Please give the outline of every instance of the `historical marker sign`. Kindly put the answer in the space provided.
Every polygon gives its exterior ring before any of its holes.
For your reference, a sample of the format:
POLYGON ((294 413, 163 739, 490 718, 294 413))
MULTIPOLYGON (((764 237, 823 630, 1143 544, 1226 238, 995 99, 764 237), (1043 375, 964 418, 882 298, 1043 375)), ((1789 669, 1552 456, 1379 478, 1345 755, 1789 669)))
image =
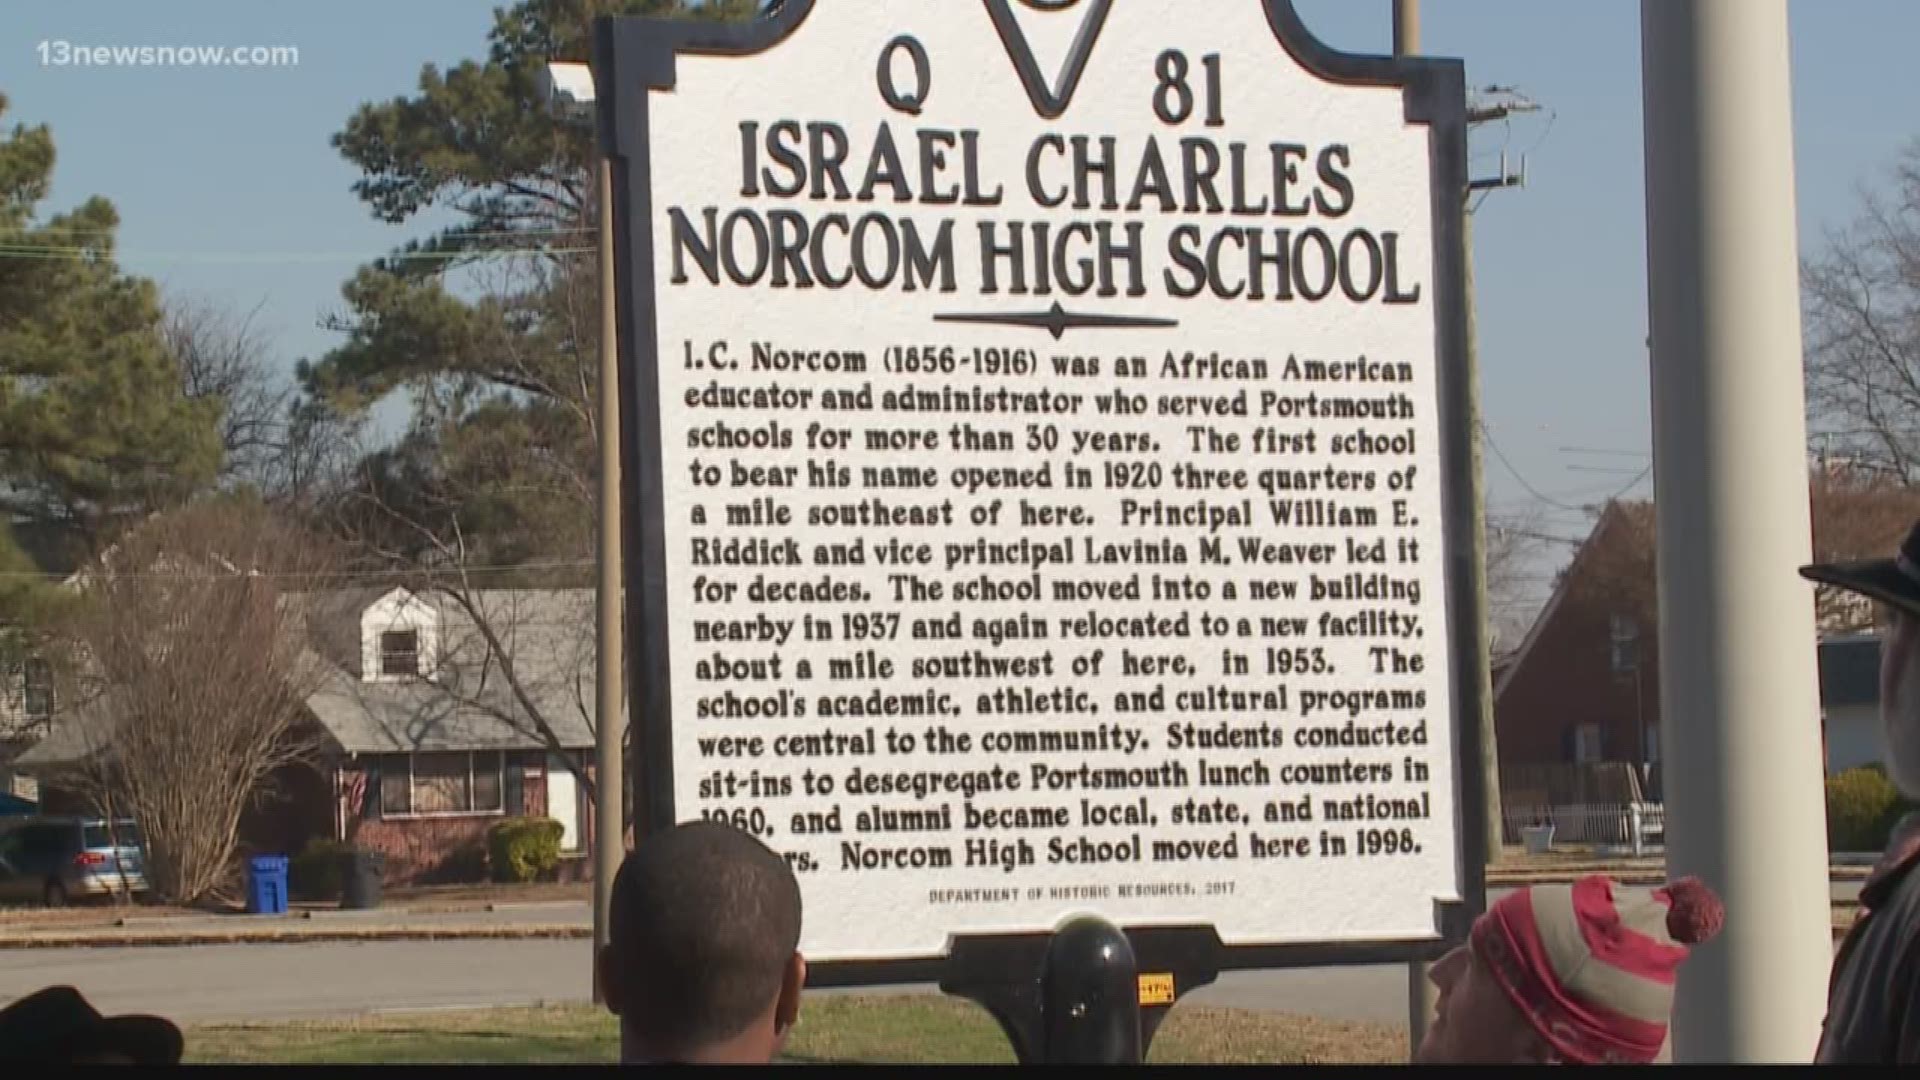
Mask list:
POLYGON ((938 957, 954 935, 1043 932, 1083 910, 1128 926, 1211 925, 1227 946, 1351 946, 1355 955, 1410 955, 1459 930, 1443 912, 1480 894, 1472 642, 1480 615, 1464 588, 1468 531, 1459 241, 1464 129, 1459 65, 1340 57, 1311 41, 1288 4, 1261 0, 784 3, 757 24, 727 27, 621 21, 603 27, 599 90, 620 164, 636 691, 646 824, 715 816, 749 827, 794 862, 806 895, 805 952, 820 962, 938 957))

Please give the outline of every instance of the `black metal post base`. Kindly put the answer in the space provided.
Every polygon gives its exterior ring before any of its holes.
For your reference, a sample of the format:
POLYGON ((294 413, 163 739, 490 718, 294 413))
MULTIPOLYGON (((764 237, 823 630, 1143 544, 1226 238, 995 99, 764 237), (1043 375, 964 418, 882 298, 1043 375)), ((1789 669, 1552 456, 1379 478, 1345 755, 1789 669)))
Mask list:
POLYGON ((1213 982, 1219 972, 1219 939, 1210 927, 1141 928, 1125 932, 1099 916, 1084 916, 1067 921, 1051 934, 956 938, 940 985, 943 991, 979 1003, 1002 1026, 1020 1063, 1128 1064, 1142 1061, 1160 1024, 1182 993, 1213 982))

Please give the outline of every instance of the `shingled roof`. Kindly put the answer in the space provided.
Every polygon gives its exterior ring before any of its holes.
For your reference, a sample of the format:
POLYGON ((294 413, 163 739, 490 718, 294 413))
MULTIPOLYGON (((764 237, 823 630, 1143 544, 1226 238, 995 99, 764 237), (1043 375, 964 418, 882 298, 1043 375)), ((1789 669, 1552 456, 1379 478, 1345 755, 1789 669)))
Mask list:
MULTIPOLYGON (((443 594, 420 595, 439 614, 441 653, 431 678, 368 682, 359 675, 359 614, 393 589, 359 590, 303 594, 310 630, 306 660, 320 675, 306 702, 308 711, 339 751, 352 754, 477 750, 545 749, 548 745, 486 643, 475 615, 443 594), (356 628, 350 636, 336 624, 346 621, 356 628)), ((566 750, 592 749, 596 716, 594 592, 575 590, 486 590, 467 596, 512 661, 515 679, 566 750)), ((100 745, 121 707, 110 695, 58 716, 47 735, 14 762, 27 770, 72 763, 100 745)))
MULTIPOLYGON (((443 595, 427 593, 420 597, 439 613, 442 654, 431 679, 369 682, 358 677, 358 653, 347 657, 336 650, 318 657, 325 670, 318 689, 307 698, 308 709, 342 750, 352 754, 474 749, 538 749, 547 746, 500 664, 487 647, 479 622, 466 608, 443 595)), ((515 677, 565 749, 586 749, 594 746, 595 696, 594 593, 577 590, 484 590, 467 595, 512 660, 515 677)), ((379 596, 362 596, 351 609, 359 612, 379 596)))

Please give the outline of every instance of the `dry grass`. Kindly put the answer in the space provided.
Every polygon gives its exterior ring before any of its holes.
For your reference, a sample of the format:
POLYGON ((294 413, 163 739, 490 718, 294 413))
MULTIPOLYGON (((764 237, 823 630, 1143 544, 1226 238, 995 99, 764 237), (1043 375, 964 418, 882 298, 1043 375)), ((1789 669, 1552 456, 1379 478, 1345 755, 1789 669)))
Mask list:
MULTIPOLYGON (((0 905, 0 933, 116 926, 123 920, 141 921, 171 917, 198 917, 244 913, 244 905, 236 901, 212 901, 193 908, 146 902, 121 902, 108 898, 76 900, 67 907, 50 909, 34 905, 0 905)), ((537 883, 522 885, 489 884, 387 889, 381 907, 399 912, 432 913, 484 910, 491 905, 591 901, 590 883, 548 884, 537 883)), ((309 902, 294 900, 289 906, 291 912, 336 910, 339 902, 309 902)))
POLYGON ((591 882, 570 883, 482 884, 396 888, 385 890, 382 904, 404 906, 417 911, 482 909, 491 904, 511 903, 591 902, 591 882))
MULTIPOLYGON (((188 1060, 211 1063, 507 1063, 612 1062, 618 1054, 613 1019, 591 1006, 567 1006, 363 1018, 343 1021, 203 1026, 188 1030, 188 1060)), ((920 995, 882 996, 815 995, 809 998, 786 1057, 788 1061, 827 1063, 1009 1063, 1014 1059, 1004 1038, 982 1009, 960 1000, 920 995)), ((1176 1007, 1153 1042, 1151 1062, 1273 1064, 1331 1062, 1393 1063, 1405 1061, 1406 1037, 1402 1028, 1241 1011, 1176 1007)))
POLYGON ((206 915, 226 912, 225 908, 199 909, 148 903, 123 903, 110 900, 76 901, 65 907, 51 909, 37 906, 0 906, 0 930, 51 930, 114 925, 121 920, 206 915))

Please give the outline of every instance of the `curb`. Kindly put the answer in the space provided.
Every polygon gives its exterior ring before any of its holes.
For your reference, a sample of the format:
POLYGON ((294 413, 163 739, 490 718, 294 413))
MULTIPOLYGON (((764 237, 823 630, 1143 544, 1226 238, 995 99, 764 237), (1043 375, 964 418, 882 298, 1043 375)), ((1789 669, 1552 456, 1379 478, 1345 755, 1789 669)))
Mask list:
MULTIPOLYGON (((545 927, 361 930, 211 934, 49 935, 30 938, 0 938, 0 951, 17 950, 86 948, 169 947, 227 944, 277 944, 481 939, 502 940, 591 940, 592 928, 572 926, 545 927)), ((1837 923, 1831 927, 1836 943, 1847 933, 1847 927, 1837 923)))
MULTIPOLYGON (((1590 866, 1572 865, 1564 867, 1534 869, 1490 868, 1484 877, 1488 887, 1514 887, 1538 884, 1567 883, 1591 874, 1604 874, 1623 884, 1633 885, 1662 884, 1667 880, 1667 871, 1662 867, 1646 868, 1597 865, 1590 866)), ((1830 873, 1829 881, 1863 881, 1868 875, 1869 867, 1835 866, 1830 873)))
POLYGON ((556 939, 563 940, 592 939, 591 927, 569 925, 546 926, 425 928, 348 928, 315 930, 100 934, 47 934, 28 937, 0 937, 0 950, 87 948, 159 947, 219 944, 290 944, 312 942, 364 942, 478 939, 511 940, 556 939))

